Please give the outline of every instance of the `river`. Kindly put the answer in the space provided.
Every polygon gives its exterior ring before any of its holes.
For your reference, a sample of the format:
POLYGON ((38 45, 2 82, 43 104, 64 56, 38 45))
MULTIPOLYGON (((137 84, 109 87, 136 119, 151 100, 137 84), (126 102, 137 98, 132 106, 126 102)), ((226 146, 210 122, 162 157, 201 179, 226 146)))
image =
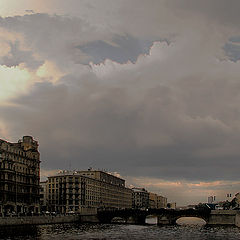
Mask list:
MULTIPOLYGON (((194 240, 240 240, 240 229, 232 226, 226 227, 222 226, 210 227, 205 226, 200 222, 193 219, 184 221, 179 221, 181 225, 160 227, 154 224, 140 225, 110 224, 59 224, 22 227, 0 228, 0 239, 28 240, 32 239, 41 240, 74 240, 78 239, 91 240, 106 240, 110 239, 129 240, 150 240, 154 239, 169 240, 173 239, 194 240)), ((148 223, 154 223, 155 219, 148 219, 148 223)))

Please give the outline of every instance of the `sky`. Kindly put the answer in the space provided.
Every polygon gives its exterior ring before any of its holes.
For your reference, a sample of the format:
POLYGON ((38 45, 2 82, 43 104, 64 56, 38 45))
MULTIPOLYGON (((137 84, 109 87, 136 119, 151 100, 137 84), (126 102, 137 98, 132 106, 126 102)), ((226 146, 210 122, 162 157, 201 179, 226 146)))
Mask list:
POLYGON ((62 169, 86 169, 90 167, 117 173, 127 181, 127 185, 142 187, 167 197, 169 201, 182 205, 207 201, 207 196, 214 195, 220 200, 226 199, 226 194, 240 192, 240 146, 240 27, 240 0, 115 0, 0 0, 0 138, 15 142, 24 135, 31 135, 38 141, 41 154, 41 173, 42 179, 62 169))

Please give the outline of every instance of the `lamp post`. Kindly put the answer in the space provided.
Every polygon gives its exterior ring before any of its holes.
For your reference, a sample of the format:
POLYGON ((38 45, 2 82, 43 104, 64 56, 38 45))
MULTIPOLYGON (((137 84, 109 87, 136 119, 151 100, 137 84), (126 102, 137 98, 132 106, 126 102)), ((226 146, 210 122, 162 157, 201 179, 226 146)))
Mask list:
POLYGON ((15 199, 16 213, 17 215, 17 173, 16 166, 14 163, 13 167, 14 165, 15 177, 15 199))

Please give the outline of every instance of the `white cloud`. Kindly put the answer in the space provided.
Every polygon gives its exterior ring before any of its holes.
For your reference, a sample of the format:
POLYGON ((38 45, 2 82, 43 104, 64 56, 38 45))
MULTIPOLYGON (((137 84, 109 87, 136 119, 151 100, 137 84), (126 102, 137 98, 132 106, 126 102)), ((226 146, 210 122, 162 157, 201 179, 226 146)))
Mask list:
POLYGON ((29 72, 25 69, 23 69, 19 67, 11 67, 1 66, 0 64, 0 100, 1 102, 9 99, 10 98, 16 98, 17 96, 27 92, 30 84, 31 84, 31 76, 29 72))

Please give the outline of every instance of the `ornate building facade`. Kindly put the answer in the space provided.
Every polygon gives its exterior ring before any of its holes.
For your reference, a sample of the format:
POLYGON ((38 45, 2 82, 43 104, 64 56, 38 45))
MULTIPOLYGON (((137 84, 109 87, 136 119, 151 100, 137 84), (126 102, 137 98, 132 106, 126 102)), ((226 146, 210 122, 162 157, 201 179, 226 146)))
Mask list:
POLYGON ((1 215, 15 212, 16 213, 32 213, 39 212, 39 191, 40 169, 40 155, 38 149, 38 142, 34 140, 31 136, 25 136, 16 143, 11 143, 0 139, 0 211, 1 215))

